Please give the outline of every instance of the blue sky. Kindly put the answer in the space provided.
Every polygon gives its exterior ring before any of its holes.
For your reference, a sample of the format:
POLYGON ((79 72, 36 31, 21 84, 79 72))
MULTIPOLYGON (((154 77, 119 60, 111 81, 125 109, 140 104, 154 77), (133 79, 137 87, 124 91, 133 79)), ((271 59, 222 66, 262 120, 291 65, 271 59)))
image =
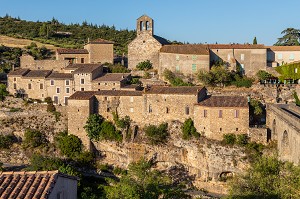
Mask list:
POLYGON ((135 29, 136 23, 136 19, 141 15, 146 14, 155 20, 155 34, 171 40, 183 41, 193 43, 227 43, 231 42, 238 43, 252 42, 255 35, 259 43, 270 45, 274 44, 281 35, 281 31, 287 27, 300 28, 300 16, 299 12, 300 0, 214 0, 121 0, 53 0, 49 1, 39 0, 1 0, 0 5, 0 16, 4 16, 6 13, 14 17, 19 17, 22 19, 34 21, 46 21, 51 20, 53 16, 60 21, 66 23, 80 23, 85 20, 90 23, 113 25, 118 29, 135 29))

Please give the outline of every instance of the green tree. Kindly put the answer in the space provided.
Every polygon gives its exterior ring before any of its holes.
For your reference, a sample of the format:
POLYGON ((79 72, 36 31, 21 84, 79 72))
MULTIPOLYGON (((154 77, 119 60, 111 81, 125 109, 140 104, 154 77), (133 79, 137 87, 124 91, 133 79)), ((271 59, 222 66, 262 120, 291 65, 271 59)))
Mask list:
POLYGON ((101 132, 102 128, 102 126, 101 125, 104 120, 102 116, 98 114, 93 114, 89 116, 85 126, 84 127, 85 131, 86 130, 88 136, 91 140, 95 140, 98 141, 99 139, 99 133, 101 132))
POLYGON ((68 157, 69 158, 73 158, 79 155, 82 151, 82 141, 77 136, 70 134, 71 135, 67 135, 67 133, 63 132, 64 133, 60 133, 56 138, 58 147, 62 154, 68 157))
POLYGON ((16 142, 16 137, 14 135, 10 134, 11 135, 0 135, 0 148, 5 148, 7 149, 11 147, 14 142, 16 142))
POLYGON ((258 38, 254 37, 253 42, 254 46, 255 45, 257 44, 257 39, 258 38))
POLYGON ((269 78, 273 77, 273 75, 263 70, 259 70, 256 74, 256 76, 257 76, 259 80, 265 80, 269 78))
POLYGON ((156 145, 165 143, 167 141, 167 137, 169 136, 168 128, 168 124, 167 123, 163 123, 158 126, 152 125, 146 126, 144 130, 146 135, 150 142, 152 144, 156 145))
POLYGON ((257 100, 253 99, 251 99, 250 102, 250 114, 252 114, 253 116, 253 114, 257 116, 257 115, 261 115, 263 112, 263 110, 261 102, 257 100))
POLYGON ((280 38, 278 38, 278 40, 276 44, 274 45, 281 46, 296 46, 300 45, 299 42, 300 35, 300 31, 299 29, 291 28, 287 28, 280 33, 284 35, 280 38))
POLYGON ((0 84, 0 100, 3 101, 8 94, 7 89, 6 91, 6 86, 4 84, 0 84))
POLYGON ((166 198, 182 199, 186 198, 190 198, 190 196, 186 195, 182 189, 183 187, 172 183, 172 180, 162 173, 156 170, 152 169, 153 165, 154 164, 150 162, 142 159, 137 162, 129 165, 127 174, 123 175, 120 179, 120 181, 112 181, 112 186, 106 186, 105 189, 106 197, 109 199, 117 199, 121 198, 126 199, 138 199, 147 198, 151 199, 166 198))
POLYGON ((213 66, 209 72, 205 71, 199 71, 198 76, 199 81, 203 82, 202 83, 214 86, 224 86, 232 81, 231 73, 226 69, 226 66, 213 66))
POLYGON ((136 68, 139 70, 147 71, 148 70, 152 69, 152 63, 148 60, 141 62, 137 64, 136 68))
POLYGON ((188 139, 189 139, 194 136, 195 138, 199 138, 200 136, 200 134, 199 134, 194 126, 194 123, 192 119, 190 118, 186 120, 185 121, 182 127, 182 133, 183 133, 182 135, 183 139, 187 140, 188 139))
POLYGON ((44 134, 37 130, 30 129, 26 129, 24 135, 23 146, 26 148, 32 148, 40 146, 47 143, 47 141, 44 134))
POLYGON ((224 134, 223 137, 223 141, 222 142, 228 145, 234 145, 236 142, 236 135, 231 133, 229 134, 224 134))

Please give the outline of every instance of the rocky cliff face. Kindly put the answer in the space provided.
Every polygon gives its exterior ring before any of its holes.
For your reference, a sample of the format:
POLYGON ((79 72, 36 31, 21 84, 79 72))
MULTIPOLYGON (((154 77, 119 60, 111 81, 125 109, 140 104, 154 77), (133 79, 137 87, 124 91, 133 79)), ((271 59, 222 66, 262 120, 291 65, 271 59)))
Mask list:
POLYGON ((245 154, 238 148, 232 148, 227 146, 223 146, 218 142, 209 140, 202 137, 198 140, 185 141, 180 138, 181 131, 179 123, 173 122, 169 127, 169 131, 171 134, 168 143, 162 146, 155 146, 147 144, 145 141, 133 142, 119 144, 111 142, 100 142, 94 143, 95 148, 101 153, 102 161, 119 167, 126 168, 130 162, 136 161, 143 157, 147 159, 154 159, 156 162, 157 168, 161 170, 168 170, 174 167, 183 166, 188 172, 189 177, 192 177, 194 184, 200 188, 204 188, 211 191, 222 193, 226 192, 223 186, 225 184, 219 181, 220 176, 231 175, 235 173, 239 173, 245 169, 248 165, 245 154))

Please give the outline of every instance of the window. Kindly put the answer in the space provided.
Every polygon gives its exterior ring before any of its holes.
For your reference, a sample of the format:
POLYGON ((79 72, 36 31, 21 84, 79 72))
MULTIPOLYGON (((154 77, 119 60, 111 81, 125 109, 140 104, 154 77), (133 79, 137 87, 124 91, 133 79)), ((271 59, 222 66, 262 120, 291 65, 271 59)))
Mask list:
POLYGON ((222 131, 222 128, 220 128, 220 131, 222 131))
POLYGON ((130 102, 133 102, 134 100, 132 96, 130 98, 130 102))
POLYGON ((244 74, 245 74, 244 64, 240 64, 241 68, 241 73, 244 74))
POLYGON ((228 54, 227 60, 230 61, 230 54, 228 54))
POLYGON ((192 60, 196 60, 197 58, 196 54, 195 56, 194 54, 192 57, 192 60))
POLYGON ((180 68, 177 64, 176 69, 177 72, 180 71, 180 68))
POLYGON ((54 86, 54 80, 50 80, 50 85, 53 86, 54 86))
POLYGON ((101 83, 98 83, 98 85, 101 85, 101 83))
POLYGON ((81 88, 81 91, 84 91, 84 88, 81 88))
POLYGON ((43 85, 44 84, 40 83, 40 89, 43 89, 43 85))
POLYGON ((236 128, 236 131, 238 131, 238 128, 236 128))
POLYGON ((222 118, 222 110, 219 110, 219 118, 222 118))
POLYGON ((69 94, 70 92, 70 88, 68 87, 66 87, 66 93, 69 94))
POLYGON ((179 55, 176 55, 176 59, 178 62, 180 58, 179 55))
POLYGON ((294 71, 296 74, 298 72, 298 68, 295 68, 294 71))
POLYGON ((56 93, 59 94, 60 92, 60 88, 58 86, 56 89, 56 93))
POLYGON ((282 58, 282 54, 281 53, 277 55, 277 57, 280 61, 282 58))
POLYGON ((81 63, 84 63, 84 58, 81 58, 81 63))
POLYGON ((241 54, 241 60, 244 61, 244 54, 241 54))
POLYGON ((107 108, 107 112, 110 112, 110 108, 108 106, 107 108))
POLYGON ((167 106, 166 108, 166 112, 168 115, 169 111, 169 108, 167 106))
POLYGON ((294 60, 294 54, 292 54, 294 53, 290 54, 289 60, 294 60))
POLYGON ((234 113, 234 117, 237 118, 239 117, 239 110, 235 110, 234 113))
POLYGON ((64 97, 64 104, 67 105, 68 105, 68 97, 64 97))
POLYGON ((196 72, 197 68, 196 64, 192 64, 192 71, 195 72, 196 72))
POLYGON ((14 90, 15 89, 17 89, 17 86, 15 82, 13 85, 14 90))
POLYGON ((70 85, 70 80, 65 80, 65 85, 68 86, 70 85))
POLYGON ((107 101, 107 97, 104 97, 104 101, 107 101))
POLYGON ((29 89, 33 88, 31 87, 31 83, 28 84, 28 89, 29 89))
POLYGON ((203 110, 203 117, 206 118, 207 116, 207 110, 203 110))
POLYGON ((54 96, 53 99, 54 104, 58 104, 59 98, 58 100, 58 96, 54 96))
POLYGON ((16 78, 13 78, 13 81, 16 81, 16 78))
POLYGON ((150 25, 149 21, 146 21, 146 30, 149 30, 150 29, 150 25))
POLYGON ((151 113, 152 113, 152 106, 150 104, 149 107, 148 112, 151 113))
POLYGON ((82 79, 80 80, 81 84, 84 84, 84 79, 82 79))
POLYGON ((113 86, 115 86, 115 83, 113 83, 113 86))
POLYGON ((130 108, 130 112, 134 112, 134 108, 130 108))
POLYGON ((188 115, 189 115, 189 106, 186 106, 185 109, 185 114, 188 115))

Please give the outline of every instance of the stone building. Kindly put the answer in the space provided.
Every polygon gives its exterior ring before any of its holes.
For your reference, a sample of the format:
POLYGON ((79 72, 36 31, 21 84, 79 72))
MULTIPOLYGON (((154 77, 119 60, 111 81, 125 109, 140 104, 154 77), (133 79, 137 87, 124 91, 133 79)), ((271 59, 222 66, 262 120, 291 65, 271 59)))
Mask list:
POLYGON ((277 140, 277 145, 279 158, 284 161, 289 161, 295 164, 299 165, 300 157, 300 115, 300 108, 293 104, 267 104, 267 122, 266 122, 268 129, 269 127, 268 138, 270 140, 277 140))
POLYGON ((194 112, 194 123, 197 130, 209 138, 221 140, 224 134, 234 133, 235 134, 247 134, 249 127, 249 107, 248 103, 247 98, 239 96, 211 96, 206 99, 195 105, 194 112))
POLYGON ((78 178, 76 177, 60 173, 57 171, 35 171, 25 172, 27 171, 15 172, 11 171, 9 172, 1 172, 0 175, 1 180, 0 183, 0 198, 6 199, 9 198, 24 198, 31 199, 29 198, 52 199, 77 199, 77 184, 78 178))
POLYGON ((293 62, 298 61, 300 60, 300 46, 268 46, 267 49, 267 65, 270 67, 276 67, 281 65, 284 63, 289 63, 293 62))
POLYGON ((153 64, 153 69, 158 69, 159 65, 159 52, 162 46, 167 44, 170 43, 166 40, 158 36, 154 35, 154 23, 153 19, 152 19, 146 15, 144 15, 137 19, 136 26, 137 36, 133 41, 129 43, 128 48, 128 68, 131 69, 135 69, 138 63, 148 60, 153 64))

